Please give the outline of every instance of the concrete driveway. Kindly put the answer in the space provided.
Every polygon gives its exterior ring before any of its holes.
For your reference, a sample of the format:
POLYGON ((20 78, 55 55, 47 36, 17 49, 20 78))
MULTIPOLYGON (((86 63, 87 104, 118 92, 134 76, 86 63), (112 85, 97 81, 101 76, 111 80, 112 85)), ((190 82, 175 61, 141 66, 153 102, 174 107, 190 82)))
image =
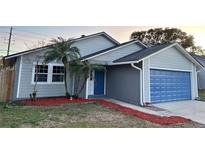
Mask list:
POLYGON ((175 115, 180 116, 191 119, 192 120, 200 123, 205 124, 205 102, 200 101, 196 101, 190 100, 192 101, 182 101, 174 102, 162 103, 154 104, 155 107, 161 108, 165 110, 171 115, 175 115))

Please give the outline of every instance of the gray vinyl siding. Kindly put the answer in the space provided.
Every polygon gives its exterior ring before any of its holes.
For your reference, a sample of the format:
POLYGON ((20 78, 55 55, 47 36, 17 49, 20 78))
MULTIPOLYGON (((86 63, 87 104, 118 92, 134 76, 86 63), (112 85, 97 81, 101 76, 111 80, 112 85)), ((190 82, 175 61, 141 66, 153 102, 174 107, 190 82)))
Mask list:
MULTIPOLYGON (((198 74, 198 88, 201 90, 205 90, 205 69, 203 69, 199 71, 198 74)), ((205 65, 205 58, 199 57, 195 57, 197 58, 197 62, 198 60, 204 67, 205 65)))
POLYGON ((205 90, 205 70, 201 70, 198 74, 198 88, 201 90, 205 90))
MULTIPOLYGON (((32 84, 33 68, 36 65, 33 63, 37 61, 37 59, 41 62, 43 61, 42 57, 40 55, 44 54, 41 52, 39 53, 33 53, 26 55, 22 56, 22 62, 21 75, 19 87, 19 98, 16 99, 24 99, 29 98, 30 92, 31 94, 33 90, 34 84, 32 84)), ((50 83, 43 84, 39 84, 41 83, 37 84, 37 97, 48 97, 63 96, 65 95, 65 91, 64 84, 48 84, 50 83)), ((58 62, 57 64, 59 64, 58 62)))
POLYGON ((161 52, 162 53, 157 53, 157 54, 150 57, 150 67, 158 67, 170 69, 174 69, 187 70, 192 70, 192 62, 186 58, 183 54, 174 47, 167 49, 166 50, 161 52))
POLYGON ((107 53, 96 57, 91 60, 96 61, 111 62, 113 61, 120 58, 135 52, 140 50, 141 49, 143 48, 141 47, 135 43, 132 43, 132 44, 122 47, 118 49, 116 49, 107 53))
POLYGON ((80 52, 82 57, 93 53, 101 50, 109 48, 115 46, 115 44, 103 36, 100 35, 95 37, 84 39, 85 40, 81 40, 73 44, 73 46, 75 46, 79 48, 80 52))
POLYGON ((106 78, 106 96, 112 98, 136 105, 140 105, 140 71, 135 69, 129 65, 118 65, 116 66, 109 66, 107 67, 106 78))

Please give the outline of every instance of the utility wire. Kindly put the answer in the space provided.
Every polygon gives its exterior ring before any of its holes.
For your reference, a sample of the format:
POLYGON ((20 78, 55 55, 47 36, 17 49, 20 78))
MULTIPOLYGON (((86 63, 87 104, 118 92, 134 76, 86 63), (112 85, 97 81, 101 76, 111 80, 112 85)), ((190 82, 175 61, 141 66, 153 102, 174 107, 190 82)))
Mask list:
POLYGON ((44 36, 40 35, 42 36, 30 33, 26 33, 18 31, 14 31, 15 34, 19 36, 19 35, 25 37, 29 38, 27 37, 34 38, 38 38, 38 39, 42 38, 40 39, 45 38, 43 39, 48 38, 50 37, 44 36))
POLYGON ((20 30, 16 28, 13 28, 14 30, 27 33, 30 33, 41 36, 54 37, 56 37, 56 35, 46 34, 34 32, 26 30, 20 30))

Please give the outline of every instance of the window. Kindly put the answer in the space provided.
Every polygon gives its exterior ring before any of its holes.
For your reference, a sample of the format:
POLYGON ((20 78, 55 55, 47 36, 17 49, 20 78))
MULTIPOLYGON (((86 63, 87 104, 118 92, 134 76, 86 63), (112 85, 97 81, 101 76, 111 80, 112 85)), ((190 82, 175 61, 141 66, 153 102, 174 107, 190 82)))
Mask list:
POLYGON ((35 81, 40 82, 47 82, 48 74, 48 65, 36 65, 35 67, 34 82, 37 82, 35 81))
POLYGON ((64 80, 64 67, 62 66, 53 66, 53 73, 52 78, 52 82, 63 82, 64 80))

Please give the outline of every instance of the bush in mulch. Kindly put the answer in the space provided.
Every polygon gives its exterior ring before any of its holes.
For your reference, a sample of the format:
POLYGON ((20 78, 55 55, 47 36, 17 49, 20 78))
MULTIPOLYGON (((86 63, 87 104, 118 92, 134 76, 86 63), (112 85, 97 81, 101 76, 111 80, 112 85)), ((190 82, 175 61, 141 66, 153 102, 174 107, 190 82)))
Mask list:
POLYGON ((178 123, 183 123, 191 121, 192 120, 181 117, 177 116, 171 116, 169 117, 154 115, 146 113, 136 110, 119 105, 111 102, 100 99, 93 99, 89 100, 80 98, 71 100, 66 98, 51 98, 49 99, 39 99, 35 101, 31 101, 29 100, 23 101, 23 105, 24 104, 27 106, 50 106, 61 105, 71 103, 77 103, 81 104, 86 103, 91 103, 93 102, 101 104, 103 106, 108 107, 120 112, 136 117, 140 119, 146 120, 157 124, 164 125, 170 125, 178 123))

